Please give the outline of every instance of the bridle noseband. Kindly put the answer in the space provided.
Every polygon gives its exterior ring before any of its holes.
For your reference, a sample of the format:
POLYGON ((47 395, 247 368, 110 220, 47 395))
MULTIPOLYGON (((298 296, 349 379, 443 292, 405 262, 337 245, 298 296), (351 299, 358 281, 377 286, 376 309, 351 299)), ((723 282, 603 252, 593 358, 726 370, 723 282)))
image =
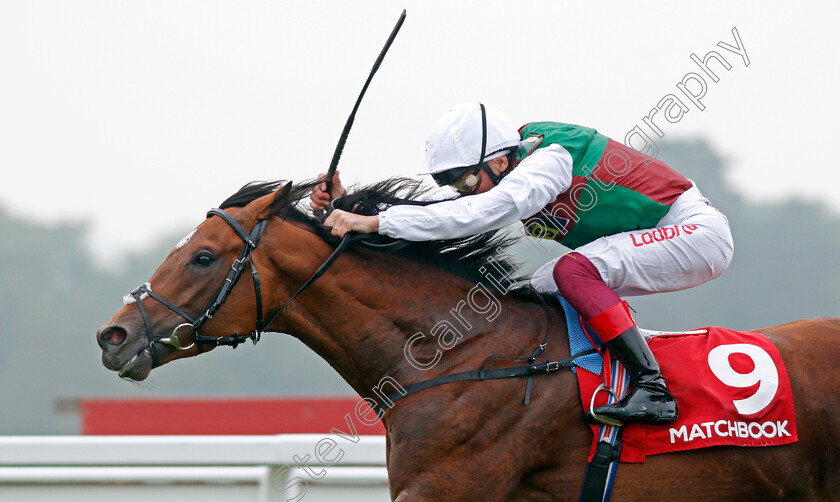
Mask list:
POLYGON ((230 271, 214 297, 198 318, 194 318, 177 306, 152 290, 147 284, 142 285, 129 293, 138 307, 144 322, 149 351, 155 343, 168 345, 178 350, 188 350, 196 344, 201 352, 203 345, 230 346, 235 349, 238 345, 250 339, 255 345, 263 333, 276 319, 295 297, 301 293, 326 272, 351 242, 359 242, 366 247, 379 250, 395 250, 406 246, 408 242, 401 239, 376 239, 377 235, 372 239, 370 235, 351 232, 346 234, 333 252, 308 279, 268 320, 264 320, 260 278, 251 256, 263 236, 268 219, 259 220, 249 234, 239 222, 223 209, 215 208, 207 212, 207 217, 219 216, 232 228, 244 243, 239 255, 232 265, 230 271), (201 335, 199 330, 218 310, 224 303, 245 270, 246 263, 250 264, 256 299, 256 317, 255 330, 249 335, 234 334, 229 336, 215 337, 201 335), (153 339, 150 320, 142 302, 143 294, 153 298, 186 320, 187 322, 176 326, 170 336, 153 339), (177 331, 185 325, 193 329, 193 343, 186 347, 182 346, 177 331))
POLYGON ((249 234, 228 212, 215 208, 207 212, 207 217, 219 216, 232 228, 244 243, 243 247, 223 282, 211 301, 199 317, 194 318, 177 306, 152 290, 145 284, 130 292, 130 296, 135 299, 144 322, 150 350, 154 343, 162 343, 180 350, 186 350, 197 344, 200 350, 203 344, 231 346, 234 348, 249 339, 256 344, 266 326, 275 319, 276 315, 268 323, 264 322, 262 299, 259 274, 251 258, 251 254, 260 241, 267 225, 267 219, 260 219, 249 234), (224 303, 245 270, 246 263, 250 264, 256 297, 256 329, 249 335, 242 335, 238 333, 224 337, 211 337, 200 334, 200 328, 211 319, 224 303), (142 295, 150 296, 183 318, 188 321, 177 326, 169 337, 153 339, 150 321, 142 302, 142 295), (193 331, 193 343, 183 348, 177 333, 183 326, 190 326, 193 331))

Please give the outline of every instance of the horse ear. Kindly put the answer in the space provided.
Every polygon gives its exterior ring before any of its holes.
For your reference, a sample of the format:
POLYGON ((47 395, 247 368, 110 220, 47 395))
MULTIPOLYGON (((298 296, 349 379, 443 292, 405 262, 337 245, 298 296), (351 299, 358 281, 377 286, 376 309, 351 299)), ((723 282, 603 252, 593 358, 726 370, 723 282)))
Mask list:
POLYGON ((269 194, 254 202, 260 206, 257 209, 257 220, 266 219, 275 214, 283 208, 289 205, 293 183, 289 182, 271 194, 269 194))

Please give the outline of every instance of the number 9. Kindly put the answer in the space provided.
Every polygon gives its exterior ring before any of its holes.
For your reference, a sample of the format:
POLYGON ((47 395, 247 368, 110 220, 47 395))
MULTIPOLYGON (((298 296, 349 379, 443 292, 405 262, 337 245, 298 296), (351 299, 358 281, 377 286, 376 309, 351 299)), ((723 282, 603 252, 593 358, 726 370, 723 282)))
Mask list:
POLYGON ((778 372, 772 357, 764 350, 757 346, 749 344, 732 344, 730 345, 721 345, 711 350, 708 355, 708 364, 715 376, 727 386, 739 388, 744 388, 760 383, 759 387, 753 395, 747 398, 732 401, 740 415, 750 415, 759 412, 772 402, 778 388, 779 382, 778 372), (745 354, 752 360, 755 367, 751 372, 744 374, 736 372, 732 367, 729 361, 729 356, 735 353, 745 354))

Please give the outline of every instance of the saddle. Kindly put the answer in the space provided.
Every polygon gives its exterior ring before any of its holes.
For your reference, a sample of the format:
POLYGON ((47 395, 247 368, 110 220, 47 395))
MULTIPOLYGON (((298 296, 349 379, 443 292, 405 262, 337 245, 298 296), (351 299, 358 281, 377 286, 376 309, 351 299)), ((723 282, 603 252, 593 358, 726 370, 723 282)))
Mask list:
MULTIPOLYGON (((624 462, 643 462, 648 455, 723 445, 754 447, 782 445, 797 441, 795 417, 791 388, 785 366, 777 349, 764 335, 752 332, 740 332, 718 327, 706 327, 697 330, 678 332, 642 330, 680 407, 680 418, 672 424, 660 425, 629 423, 623 426, 620 460, 624 462)), ((629 380, 617 360, 603 358, 603 347, 575 310, 564 299, 559 298, 567 319, 571 356, 592 348, 599 352, 575 359, 573 371, 577 375, 584 412, 590 412, 598 406, 611 403, 623 396, 629 388, 629 380)), ((594 438, 590 454, 590 461, 607 431, 604 423, 591 424, 594 438)))

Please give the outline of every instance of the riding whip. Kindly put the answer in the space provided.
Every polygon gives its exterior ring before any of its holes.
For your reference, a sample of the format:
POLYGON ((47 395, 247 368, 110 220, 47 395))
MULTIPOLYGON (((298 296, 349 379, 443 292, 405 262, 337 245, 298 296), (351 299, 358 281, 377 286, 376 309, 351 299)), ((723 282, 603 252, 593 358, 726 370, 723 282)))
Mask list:
POLYGON ((330 193, 333 178, 351 128, 354 122, 355 116, 364 95, 374 75, 377 71, 401 27, 406 17, 406 10, 403 10, 398 20, 379 55, 376 60, 356 102, 351 113, 348 118, 341 135, 333 155, 330 166, 326 175, 326 192, 330 193))

